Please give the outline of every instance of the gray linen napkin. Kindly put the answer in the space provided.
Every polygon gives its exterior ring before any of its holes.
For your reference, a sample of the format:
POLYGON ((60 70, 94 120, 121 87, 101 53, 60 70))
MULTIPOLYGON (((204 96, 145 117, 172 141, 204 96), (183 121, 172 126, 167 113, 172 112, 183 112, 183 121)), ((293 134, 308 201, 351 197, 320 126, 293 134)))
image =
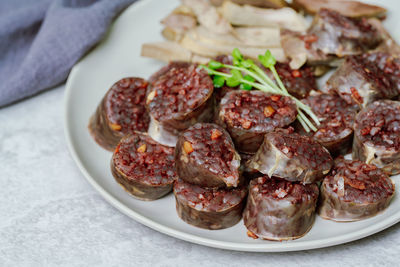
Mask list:
POLYGON ((61 83, 66 79, 72 66, 91 48, 100 41, 107 31, 113 19, 125 8, 136 0, 8 0, 0 0, 0 107, 32 95, 61 83))

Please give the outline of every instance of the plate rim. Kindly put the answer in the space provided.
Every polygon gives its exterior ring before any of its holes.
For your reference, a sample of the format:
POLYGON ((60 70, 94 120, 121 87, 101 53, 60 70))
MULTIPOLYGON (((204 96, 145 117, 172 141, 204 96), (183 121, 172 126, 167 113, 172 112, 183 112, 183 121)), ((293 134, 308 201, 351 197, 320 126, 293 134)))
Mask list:
MULTIPOLYGON (((350 233, 322 239, 296 242, 268 242, 256 244, 247 244, 236 242, 221 241, 203 237, 193 234, 186 233, 152 220, 142 215, 131 209, 117 199, 97 182, 95 178, 91 176, 81 160, 78 152, 74 145, 74 141, 72 136, 71 119, 68 115, 70 108, 72 95, 74 91, 72 88, 76 78, 76 74, 79 70, 81 65, 80 62, 84 61, 87 55, 74 65, 68 77, 65 87, 63 109, 63 119, 64 133, 66 140, 68 149, 76 165, 85 178, 108 203, 124 214, 142 224, 166 235, 193 243, 215 248, 238 251, 261 252, 275 252, 296 251, 316 249, 338 245, 361 239, 388 228, 400 221, 400 212, 395 213, 384 220, 380 222, 350 233)), ((122 12, 120 16, 129 9, 131 13, 154 0, 143 0, 134 3, 122 12)), ((120 18, 119 16, 113 23, 113 26, 120 18)), ((95 47, 92 51, 97 49, 95 47)))

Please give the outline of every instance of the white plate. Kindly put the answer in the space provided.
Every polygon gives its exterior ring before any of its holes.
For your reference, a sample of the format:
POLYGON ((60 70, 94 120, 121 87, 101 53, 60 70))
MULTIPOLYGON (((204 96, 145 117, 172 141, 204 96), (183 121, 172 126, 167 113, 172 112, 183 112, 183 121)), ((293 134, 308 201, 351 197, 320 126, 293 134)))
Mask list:
MULTIPOLYGON (((279 242, 256 240, 247 237, 245 228, 242 221, 233 227, 222 230, 204 230, 188 225, 179 219, 175 210, 175 203, 172 195, 153 202, 143 202, 130 197, 114 180, 110 172, 109 163, 112 154, 104 150, 93 141, 88 132, 87 127, 89 118, 110 86, 119 79, 128 76, 148 77, 153 72, 163 65, 159 62, 140 57, 140 48, 142 43, 161 40, 161 26, 159 22, 164 16, 178 4, 177 0, 169 1, 147 0, 138 2, 127 9, 115 22, 105 40, 73 68, 67 82, 65 97, 65 132, 69 148, 76 163, 86 178, 99 192, 105 199, 122 212, 143 224, 163 233, 188 241, 217 248, 246 251, 260 251, 265 252, 301 250, 325 247, 343 243, 362 238, 382 230, 400 221, 400 200, 397 194, 390 206, 385 212, 373 218, 358 222, 348 223, 337 223, 317 218, 311 231, 304 237, 295 241, 279 242)), ((399 29, 399 19, 395 23, 395 16, 400 17, 400 2, 394 1, 375 1, 384 6, 392 6, 386 24, 389 30, 399 29)))

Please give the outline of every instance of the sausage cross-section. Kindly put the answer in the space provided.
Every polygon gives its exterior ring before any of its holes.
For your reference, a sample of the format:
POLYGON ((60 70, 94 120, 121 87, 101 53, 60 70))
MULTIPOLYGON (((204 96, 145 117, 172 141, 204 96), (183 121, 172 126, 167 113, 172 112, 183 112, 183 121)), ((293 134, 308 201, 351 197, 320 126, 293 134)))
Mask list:
POLYGON ((298 132, 303 135, 309 136, 313 139, 321 144, 329 150, 331 154, 346 154, 351 147, 352 142, 354 122, 356 114, 357 114, 358 106, 349 104, 337 95, 327 94, 315 94, 308 97, 301 101, 312 108, 313 112, 317 115, 320 120, 320 124, 317 128, 316 132, 311 131, 307 133, 302 126, 296 127, 298 132))
POLYGON ((369 164, 373 164, 380 168, 386 173, 390 175, 400 174, 400 101, 384 100, 374 101, 359 113, 356 118, 355 129, 353 144, 353 158, 363 161, 369 164))
POLYGON ((197 123, 180 134, 175 150, 175 166, 179 177, 187 182, 201 186, 208 187, 236 187, 241 183, 240 162, 240 156, 235 150, 234 145, 228 133, 221 127, 215 124, 207 123, 197 123))
POLYGON ((113 155, 111 162, 111 170, 115 179, 124 189, 135 197, 142 200, 154 200, 160 198, 169 193, 172 189, 173 183, 177 176, 174 167, 174 148, 164 146, 157 143, 146 134, 136 132, 122 138, 113 155))
POLYGON ((206 71, 197 67, 194 63, 187 67, 172 67, 165 73, 154 80, 149 88, 146 101, 151 119, 151 123, 149 129, 149 135, 154 139, 159 142, 169 146, 175 146, 179 132, 182 131, 198 122, 207 122, 212 120, 213 116, 214 103, 213 92, 213 82, 206 71))
POLYGON ((286 127, 296 119, 297 111, 295 102, 289 97, 278 95, 274 95, 260 91, 255 91, 236 90, 228 93, 222 98, 219 109, 218 118, 218 123, 227 129, 233 140, 237 149, 243 153, 255 153, 263 141, 265 133, 270 132, 277 128, 286 127))
POLYGON ((252 158, 247 162, 249 169, 255 169, 271 177, 273 176, 294 182, 301 182, 305 184, 317 182, 321 180, 330 171, 332 164, 332 158, 328 150, 320 144, 306 136, 302 136, 296 133, 291 133, 290 130, 280 130, 265 134, 264 141, 260 148, 252 158))
POLYGON ((327 81, 327 85, 328 89, 334 91, 342 97, 347 103, 356 103, 362 108, 375 101, 381 99, 391 99, 395 97, 399 94, 400 76, 400 60, 393 57, 386 53, 380 52, 373 52, 360 55, 348 56, 343 63, 327 81))
POLYGON ((252 237, 279 241, 296 239, 301 237, 309 231, 314 223, 316 206, 319 193, 318 186, 314 184, 305 185, 268 177, 265 176, 254 179, 250 182, 247 203, 243 215, 244 223, 248 231, 248 235, 252 237))
POLYGON ((91 118, 89 124, 89 129, 90 133, 96 142, 105 149, 112 151, 124 135, 131 133, 134 131, 146 132, 149 124, 149 116, 145 107, 145 99, 148 82, 140 78, 124 78, 115 83, 106 94, 97 108, 96 112, 91 118))
POLYGON ((207 188, 187 183, 180 179, 175 182, 173 189, 176 201, 176 209, 179 217, 184 221, 192 225, 202 228, 213 230, 228 228, 238 223, 241 219, 247 193, 247 189, 244 185, 237 188, 227 189, 207 188))
POLYGON ((324 178, 321 188, 321 195, 319 209, 319 213, 322 218, 338 221, 355 221, 368 218, 374 216, 388 206, 394 194, 394 185, 391 179, 383 172, 374 165, 368 164, 355 160, 345 160, 342 158, 335 160, 335 165, 330 174, 324 178))

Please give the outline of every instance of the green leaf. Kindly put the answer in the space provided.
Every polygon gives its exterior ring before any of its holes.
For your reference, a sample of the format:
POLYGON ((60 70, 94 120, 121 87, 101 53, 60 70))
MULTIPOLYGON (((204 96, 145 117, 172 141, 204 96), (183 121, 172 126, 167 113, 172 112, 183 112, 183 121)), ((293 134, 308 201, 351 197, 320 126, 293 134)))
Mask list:
POLYGON ((223 67, 223 64, 220 62, 214 60, 210 60, 208 64, 208 67, 215 70, 215 69, 219 69, 223 67))
POLYGON ((225 81, 225 77, 217 75, 216 74, 213 78, 213 81, 214 87, 219 88, 220 88, 224 85, 225 81))
MULTIPOLYGON (((248 91, 252 89, 253 87, 250 85, 245 83, 241 83, 240 85, 240 89, 243 90, 248 90, 248 91)), ((248 81, 253 82, 255 81, 255 79, 249 75, 245 75, 243 78, 243 79, 248 81)))
POLYGON ((247 59, 247 60, 242 61, 241 64, 243 67, 247 69, 252 67, 254 64, 254 63, 251 59, 247 59))
POLYGON ((237 70, 231 70, 231 72, 232 76, 226 79, 226 84, 231 87, 235 87, 239 85, 242 78, 242 74, 237 70))
POLYGON ((243 60, 243 56, 238 48, 234 48, 232 52, 232 56, 234 60, 235 59, 239 61, 239 62, 243 60))
POLYGON ((258 57, 260 61, 264 67, 269 68, 275 65, 276 64, 276 60, 274 56, 271 53, 268 49, 264 55, 259 55, 258 57))

